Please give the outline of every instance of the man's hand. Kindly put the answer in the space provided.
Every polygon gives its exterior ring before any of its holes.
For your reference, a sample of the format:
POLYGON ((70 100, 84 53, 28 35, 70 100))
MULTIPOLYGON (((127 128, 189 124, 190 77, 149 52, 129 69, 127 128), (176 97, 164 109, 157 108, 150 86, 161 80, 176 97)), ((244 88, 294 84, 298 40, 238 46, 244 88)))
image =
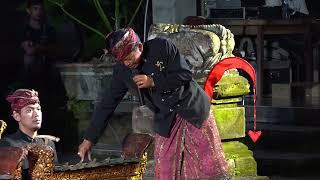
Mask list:
POLYGON ((135 82, 139 89, 140 88, 150 88, 155 86, 154 82, 152 77, 145 75, 137 75, 133 77, 134 82, 135 82))
POLYGON ((93 143, 88 140, 84 139, 82 143, 79 146, 78 151, 78 155, 79 155, 81 159, 80 162, 83 162, 85 158, 86 154, 87 156, 89 161, 91 161, 91 155, 90 151, 93 145, 93 143))
POLYGON ((35 44, 31 41, 28 40, 23 42, 22 41, 21 45, 25 52, 25 54, 30 55, 34 55, 36 51, 36 49, 35 44))

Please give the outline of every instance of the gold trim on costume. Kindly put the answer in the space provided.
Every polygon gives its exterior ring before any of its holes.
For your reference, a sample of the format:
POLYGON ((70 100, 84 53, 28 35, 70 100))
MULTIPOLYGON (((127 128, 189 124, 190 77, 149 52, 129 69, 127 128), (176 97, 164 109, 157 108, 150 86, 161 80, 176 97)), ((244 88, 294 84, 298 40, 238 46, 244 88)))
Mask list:
POLYGON ((147 164, 147 160, 148 160, 147 156, 147 152, 144 152, 140 159, 140 162, 138 167, 136 168, 135 173, 136 175, 131 177, 131 180, 142 180, 142 175, 145 173, 147 164))
POLYGON ((1 140, 2 133, 3 133, 7 126, 8 125, 4 122, 6 121, 0 120, 1 124, 0 131, 0 138, 1 140))
POLYGON ((160 156, 162 152, 164 143, 163 139, 160 146, 159 154, 159 158, 156 160, 158 164, 158 175, 157 173, 158 176, 158 180, 160 177, 160 159, 161 157, 160 156))
MULTIPOLYGON (((200 162, 199 154, 196 149, 193 149, 196 157, 198 159, 196 160, 195 161, 194 156, 191 156, 191 159, 196 162, 200 162)), ((190 143, 194 146, 196 146, 194 142, 194 140, 192 136, 190 136, 189 130, 187 127, 186 131, 187 129, 187 134, 189 135, 190 143)), ((196 163, 199 164, 200 171, 204 170, 203 169, 202 164, 200 163, 196 163)), ((196 171, 196 178, 199 178, 199 173, 196 169, 195 173, 196 171)))

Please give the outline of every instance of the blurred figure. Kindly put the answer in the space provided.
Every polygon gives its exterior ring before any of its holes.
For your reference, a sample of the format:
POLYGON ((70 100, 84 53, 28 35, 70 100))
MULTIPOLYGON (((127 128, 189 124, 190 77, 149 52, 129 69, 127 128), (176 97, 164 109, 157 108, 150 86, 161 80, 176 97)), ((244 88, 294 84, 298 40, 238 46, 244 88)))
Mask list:
POLYGON ((26 23, 22 29, 21 38, 21 46, 23 50, 23 70, 22 75, 24 87, 29 88, 35 88, 39 90, 44 80, 45 75, 48 73, 49 63, 49 55, 53 54, 55 47, 55 43, 56 35, 55 30, 52 26, 48 24, 43 4, 43 0, 27 0, 27 8, 26 10, 28 15, 26 23))

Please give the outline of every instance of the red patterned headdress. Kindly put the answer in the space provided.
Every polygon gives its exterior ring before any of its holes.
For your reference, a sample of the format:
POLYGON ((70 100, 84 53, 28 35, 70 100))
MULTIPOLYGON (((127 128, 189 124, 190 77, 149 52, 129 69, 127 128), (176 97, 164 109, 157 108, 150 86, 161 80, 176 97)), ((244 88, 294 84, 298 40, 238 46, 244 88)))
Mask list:
POLYGON ((6 100, 11 103, 11 107, 12 111, 19 111, 24 107, 30 104, 40 103, 38 96, 38 92, 32 89, 33 90, 25 89, 18 89, 11 95, 7 96, 6 100))
MULTIPOLYGON (((132 48, 135 46, 138 41, 139 43, 139 38, 136 34, 133 29, 129 28, 128 27, 127 31, 119 41, 112 47, 111 51, 112 55, 114 55, 117 60, 122 61, 126 57, 132 52, 132 48)), ((107 38, 112 32, 105 37, 107 38)))

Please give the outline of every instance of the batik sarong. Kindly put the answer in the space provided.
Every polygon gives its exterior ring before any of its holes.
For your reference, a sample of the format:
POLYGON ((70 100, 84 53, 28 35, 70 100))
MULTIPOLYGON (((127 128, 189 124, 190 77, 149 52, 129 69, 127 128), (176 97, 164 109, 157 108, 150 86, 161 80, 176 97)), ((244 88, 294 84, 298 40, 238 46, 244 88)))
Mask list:
POLYGON ((204 121, 202 127, 199 129, 188 122, 178 115, 176 117, 175 123, 172 129, 169 137, 163 137, 157 134, 155 138, 154 166, 154 179, 161 180, 206 179, 215 179, 220 180, 229 179, 227 172, 228 169, 222 148, 221 140, 219 136, 215 121, 211 112, 208 119, 204 121))

